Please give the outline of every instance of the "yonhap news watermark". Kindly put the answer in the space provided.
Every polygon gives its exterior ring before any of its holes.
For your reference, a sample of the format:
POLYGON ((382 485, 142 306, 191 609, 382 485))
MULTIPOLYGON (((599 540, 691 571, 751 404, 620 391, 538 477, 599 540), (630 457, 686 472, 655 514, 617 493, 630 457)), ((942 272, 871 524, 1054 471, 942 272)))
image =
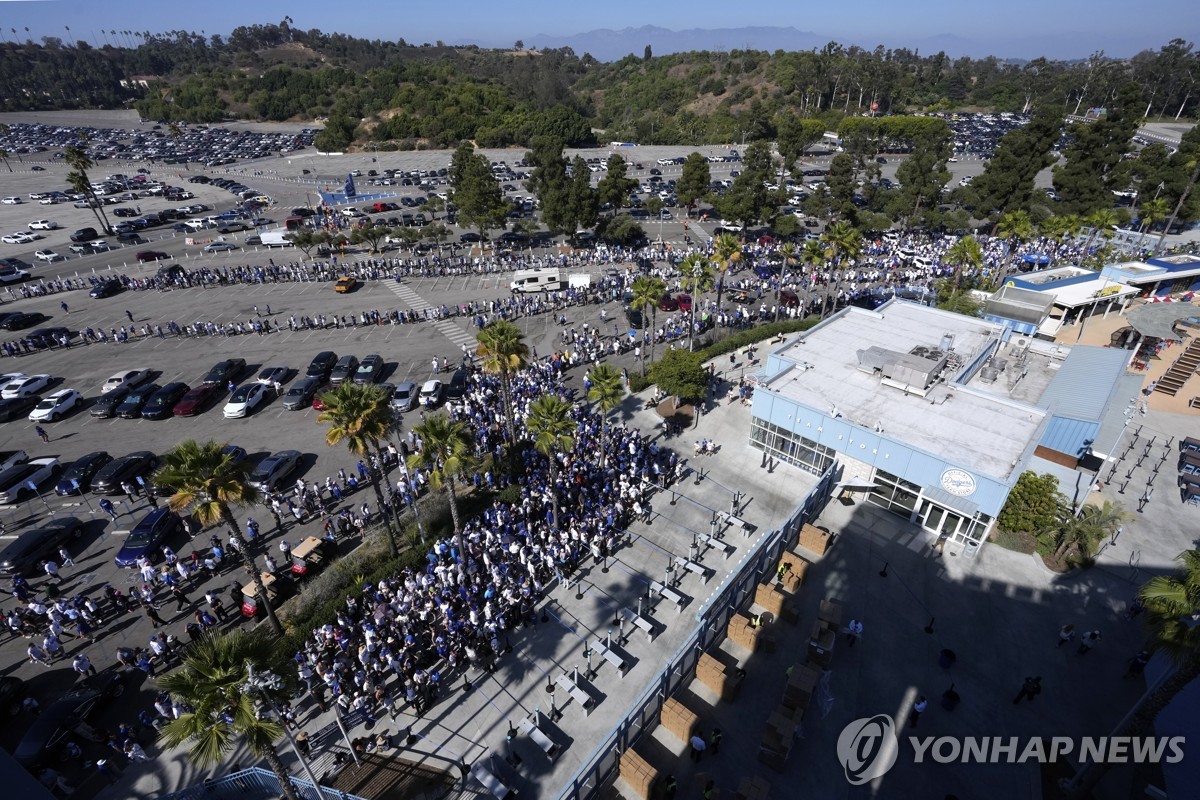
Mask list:
MULTIPOLYGON (((1070 757, 1079 764, 1178 763, 1184 758, 1185 737, 1135 737, 1119 736, 1097 737, 935 736, 907 736, 912 763, 930 765, 960 763, 996 764, 1051 763, 1070 757)), ((837 755, 849 783, 860 786, 886 774, 901 758, 901 739, 891 716, 881 714, 855 720, 844 727, 837 740, 837 755)))

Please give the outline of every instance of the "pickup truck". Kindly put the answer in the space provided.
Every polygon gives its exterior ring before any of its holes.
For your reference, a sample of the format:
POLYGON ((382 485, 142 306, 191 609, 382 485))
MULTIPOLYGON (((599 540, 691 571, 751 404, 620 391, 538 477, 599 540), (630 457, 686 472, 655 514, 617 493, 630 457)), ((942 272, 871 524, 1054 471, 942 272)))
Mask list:
POLYGON ((5 451, 0 451, 0 473, 13 466, 26 462, 28 459, 27 453, 23 450, 9 450, 5 451))

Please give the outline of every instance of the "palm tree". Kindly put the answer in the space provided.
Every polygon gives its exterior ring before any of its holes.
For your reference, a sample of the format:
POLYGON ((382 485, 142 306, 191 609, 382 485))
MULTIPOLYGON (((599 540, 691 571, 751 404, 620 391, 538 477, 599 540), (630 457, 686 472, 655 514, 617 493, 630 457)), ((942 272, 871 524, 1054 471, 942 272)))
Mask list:
MULTIPOLYGON (((833 262, 833 267, 835 271, 835 282, 832 294, 833 301, 831 310, 836 311, 837 297, 840 292, 840 288, 842 277, 841 265, 843 258, 856 258, 862 251, 862 238, 860 233, 846 221, 839 221, 828 228, 822 237, 821 241, 823 245, 826 258, 833 262)), ((822 317, 825 316, 826 302, 831 294, 827 292, 822 304, 822 317)))
MULTIPOLYGON (((658 305, 666 289, 665 283, 660 279, 652 276, 642 275, 635 279, 631 286, 631 298, 628 306, 641 312, 644 334, 652 315, 656 316, 658 305)), ((641 372, 644 377, 646 373, 645 360, 645 347, 641 351, 641 372)), ((654 341, 652 336, 650 343, 652 353, 654 341)))
POLYGON ((530 351, 524 340, 524 335, 517 326, 505 320, 495 320, 484 327, 476 336, 478 344, 476 353, 481 359, 483 371, 499 375, 504 404, 504 418, 510 442, 516 442, 516 435, 511 394, 511 376, 526 366, 530 351))
POLYGON ((702 253, 691 253, 679 265, 682 285, 685 291, 692 295, 691 312, 691 318, 689 328, 689 351, 694 349, 693 345, 695 328, 695 311, 699 301, 699 295, 712 290, 714 282, 713 270, 707 258, 702 253))
POLYGON ((559 494, 557 486, 558 480, 558 454, 570 452, 574 449, 575 441, 573 434, 577 426, 575 421, 571 418, 572 404, 558 395, 548 394, 540 397, 531 404, 526 422, 526 427, 534 437, 534 443, 537 450, 547 457, 549 464, 552 493, 552 520, 554 529, 558 530, 559 494))
MULTIPOLYGON (((820 241, 816 239, 807 240, 800 256, 804 263, 811 265, 814 271, 826 262, 825 250, 820 241)), ((807 317, 807 310, 812 298, 812 281, 805 271, 805 287, 804 309, 807 317)))
POLYGON ((725 277, 732 267, 742 258, 742 242, 731 233, 721 233, 714 241, 712 252, 713 261, 718 273, 717 282, 717 311, 720 312, 725 277))
POLYGON ((1073 550, 1077 551, 1082 558, 1090 558, 1099 542, 1111 536, 1129 516, 1120 504, 1106 499, 1101 506, 1084 504, 1077 514, 1065 507, 1059 518, 1050 530, 1042 532, 1052 539, 1054 545, 1053 558, 1060 561, 1073 550))
POLYGON ((1113 209, 1107 208, 1093 211, 1085 217, 1084 224, 1092 228, 1092 232, 1088 237, 1086 246, 1089 250, 1097 237, 1111 238, 1112 232, 1118 224, 1118 217, 1113 209))
MULTIPOLYGON (((1143 585, 1139 593, 1146 610, 1144 623, 1149 635, 1150 649, 1163 652, 1176 667, 1151 688, 1130 712, 1117 735, 1132 737, 1148 735, 1158 714, 1200 675, 1200 627, 1194 624, 1200 613, 1200 549, 1182 552, 1176 559, 1182 569, 1174 575, 1156 576, 1143 585)), ((1107 771, 1106 762, 1086 764, 1064 787, 1069 798, 1087 798, 1092 796, 1091 791, 1107 771)))
POLYGON ((598 364, 588 375, 591 385, 587 393, 587 399, 598 405, 602 413, 601 467, 607 468, 607 443, 608 419, 611 411, 619 406, 625 394, 625 387, 620 372, 614 367, 608 364, 598 364))
POLYGON ((1164 198, 1154 198, 1143 203, 1140 210, 1141 222, 1137 245, 1139 248, 1146 232, 1155 224, 1165 220, 1169 216, 1170 208, 1168 201, 1164 198))
POLYGON ((87 173, 95 164, 82 147, 72 145, 64 148, 64 161, 73 170, 68 175, 68 181, 77 192, 81 192, 87 197, 89 204, 105 232, 109 230, 109 225, 101 204, 96 197, 87 173))
POLYGON ((444 412, 429 417, 413 429, 424 443, 420 451, 409 456, 407 464, 411 469, 426 468, 430 469, 430 482, 435 489, 444 487, 449 501, 453 523, 456 546, 465 568, 466 554, 462 537, 462 528, 456 493, 456 477, 474 470, 477 460, 474 455, 475 441, 466 422, 451 420, 444 412))
MULTIPOLYGON (((1070 214, 1066 215, 1055 215, 1044 220, 1039 227, 1042 233, 1055 241, 1056 245, 1060 246, 1067 238, 1078 234, 1082 224, 1078 215, 1070 214)), ((1057 252, 1051 259, 1051 266, 1057 262, 1057 252)))
POLYGON ((799 252, 794 243, 789 241, 780 246, 777 251, 782 258, 782 264, 776 303, 775 308, 774 321, 778 322, 783 303, 781 294, 788 275, 789 267, 795 264, 799 256, 799 252))
MULTIPOLYGON (((191 511, 199 522, 206 527, 223 522, 240 540, 246 541, 232 512, 231 506, 245 507, 260 500, 260 492, 246 481, 250 466, 246 461, 236 462, 230 453, 223 452, 224 444, 211 440, 201 443, 188 439, 176 446, 163 457, 163 464, 154 477, 153 485, 165 487, 173 493, 167 498, 167 506, 176 513, 191 511)), ((274 632, 282 637, 284 631, 269 600, 258 569, 246 546, 240 550, 244 567, 249 574, 256 591, 256 600, 263 605, 274 632)))
POLYGON ((353 455, 368 458, 372 452, 376 455, 380 468, 370 467, 371 481, 386 531, 390 554, 393 558, 399 553, 390 517, 384 510, 386 505, 382 489, 386 476, 382 468, 384 457, 382 446, 393 426, 394 420, 387 391, 378 385, 363 385, 344 380, 338 387, 323 394, 321 398, 325 408, 317 417, 318 423, 327 423, 326 444, 332 448, 343 442, 353 455))
MULTIPOLYGON (((264 758, 279 781, 282 793, 291 800, 299 798, 273 744, 285 735, 283 727, 278 721, 258 718, 254 699, 246 690, 252 669, 268 669, 279 661, 274 643, 257 633, 234 629, 224 633, 210 633, 188 645, 180 668, 158 679, 158 687, 170 693, 178 702, 196 710, 182 713, 159 730, 158 741, 166 750, 187 745, 189 761, 202 768, 220 764, 239 739, 245 742, 253 753, 264 758)), ((275 700, 283 702, 289 699, 288 691, 281 689, 275 700)))
POLYGON ((1032 237, 1034 231, 1032 222, 1027 211, 1019 209, 1005 213, 996 224, 994 232, 996 236, 1008 242, 1008 248, 1006 256, 996 281, 996 288, 1002 286, 1011 268, 1011 263, 1020 245, 1032 237))
POLYGON ((958 239, 947 251, 947 259, 955 265, 953 280, 953 294, 958 292, 964 267, 976 270, 982 265, 983 259, 982 247, 974 236, 967 235, 958 239))

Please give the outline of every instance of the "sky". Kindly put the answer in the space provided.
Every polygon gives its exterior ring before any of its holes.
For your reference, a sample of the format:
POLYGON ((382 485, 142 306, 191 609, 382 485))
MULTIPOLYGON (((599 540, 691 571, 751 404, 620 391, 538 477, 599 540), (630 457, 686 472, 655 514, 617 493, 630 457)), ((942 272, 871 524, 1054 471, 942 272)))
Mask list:
MULTIPOLYGON (((1025 58, 1043 55, 1052 58, 1081 58, 1099 49, 1117 58, 1156 48, 1177 37, 1193 40, 1200 29, 1193 0, 1152 0, 1139 4, 1113 0, 861 0, 818 2, 811 0, 753 0, 738 4, 726 0, 573 2, 561 0, 457 0, 453 2, 341 2, 334 0, 207 0, 0 0, 0 30, 10 42, 14 26, 23 41, 25 26, 34 40, 51 35, 104 45, 102 30, 132 28, 157 32, 181 29, 226 34, 239 25, 275 23, 290 15, 295 27, 384 39, 401 39, 416 44, 441 40, 449 44, 471 42, 502 47, 538 34, 571 35, 602 28, 618 29, 651 25, 677 30, 694 28, 793 27, 842 42, 930 49, 929 45, 944 44, 947 52, 1025 58)), ((750 42, 729 43, 736 47, 754 44, 750 42)))

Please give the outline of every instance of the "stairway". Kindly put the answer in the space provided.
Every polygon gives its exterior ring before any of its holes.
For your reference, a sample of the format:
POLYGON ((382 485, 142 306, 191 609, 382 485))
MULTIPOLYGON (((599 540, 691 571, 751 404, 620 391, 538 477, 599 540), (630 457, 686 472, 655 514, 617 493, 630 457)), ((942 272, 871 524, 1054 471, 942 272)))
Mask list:
POLYGON ((1174 397, 1200 366, 1200 339, 1193 339, 1164 375, 1158 380, 1154 390, 1174 397))

